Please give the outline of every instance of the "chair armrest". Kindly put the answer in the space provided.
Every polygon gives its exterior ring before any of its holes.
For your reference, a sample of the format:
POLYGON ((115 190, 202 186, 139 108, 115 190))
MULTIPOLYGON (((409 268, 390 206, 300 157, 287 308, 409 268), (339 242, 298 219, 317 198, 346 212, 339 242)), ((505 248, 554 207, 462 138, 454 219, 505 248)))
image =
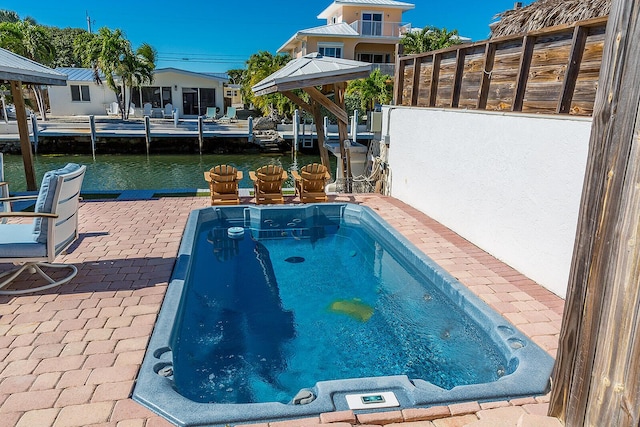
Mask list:
POLYGON ((204 173, 204 177, 205 181, 210 182, 211 182, 210 171, 205 171, 204 173))
POLYGON ((282 179, 283 181, 287 179, 288 177, 288 175, 286 171, 284 170, 283 169, 282 175, 282 179))
POLYGON ((29 218, 58 218, 59 214, 47 213, 25 212, 0 212, 0 218, 20 217, 29 218))
POLYGON ((241 171, 237 171, 237 177, 236 175, 237 180, 242 180, 243 178, 243 172, 241 171))
POLYGON ((257 181, 257 177, 255 171, 249 171, 249 175, 251 180, 253 181, 257 181))
POLYGON ((16 196, 4 198, 0 198, 0 202, 10 202, 15 201, 32 200, 36 200, 38 197, 38 195, 34 195, 32 196, 16 196))
POLYGON ((291 171, 291 173, 293 177, 296 181, 300 181, 302 179, 298 172, 296 171, 291 171))

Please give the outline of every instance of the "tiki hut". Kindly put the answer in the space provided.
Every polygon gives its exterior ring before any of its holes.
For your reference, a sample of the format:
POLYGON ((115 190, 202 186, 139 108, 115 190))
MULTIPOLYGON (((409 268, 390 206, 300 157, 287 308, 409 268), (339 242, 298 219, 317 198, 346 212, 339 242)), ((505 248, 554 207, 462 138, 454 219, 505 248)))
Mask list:
POLYGON ((513 35, 539 30, 543 28, 572 23, 583 20, 605 16, 609 15, 611 0, 538 0, 525 7, 520 7, 500 13, 495 17, 500 19, 491 25, 491 38, 513 35))

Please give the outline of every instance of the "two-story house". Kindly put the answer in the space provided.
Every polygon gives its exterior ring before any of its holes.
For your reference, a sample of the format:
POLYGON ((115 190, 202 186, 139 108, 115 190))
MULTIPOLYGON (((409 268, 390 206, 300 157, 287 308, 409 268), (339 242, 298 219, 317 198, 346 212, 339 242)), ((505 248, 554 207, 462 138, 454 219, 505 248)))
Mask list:
POLYGON ((392 73, 396 55, 396 47, 404 33, 411 29, 411 25, 401 21, 403 13, 414 8, 413 4, 392 0, 334 0, 332 4, 318 15, 318 19, 326 19, 326 25, 298 31, 284 44, 278 49, 278 53, 288 53, 295 59, 312 52, 318 52, 324 56, 329 56, 379 64, 383 72, 392 73))

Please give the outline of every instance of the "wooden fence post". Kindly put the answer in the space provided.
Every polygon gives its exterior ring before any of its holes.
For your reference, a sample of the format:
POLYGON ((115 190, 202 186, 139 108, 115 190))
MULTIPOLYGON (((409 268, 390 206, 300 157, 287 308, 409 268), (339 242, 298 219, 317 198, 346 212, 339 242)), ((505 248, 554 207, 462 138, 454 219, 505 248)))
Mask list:
POLYGON ((588 161, 568 290, 553 382, 549 414, 560 418, 568 426, 596 426, 637 427, 640 423, 640 230, 640 126, 637 119, 640 106, 640 46, 637 42, 640 36, 640 0, 613 0, 607 28, 604 53, 595 105, 588 161))

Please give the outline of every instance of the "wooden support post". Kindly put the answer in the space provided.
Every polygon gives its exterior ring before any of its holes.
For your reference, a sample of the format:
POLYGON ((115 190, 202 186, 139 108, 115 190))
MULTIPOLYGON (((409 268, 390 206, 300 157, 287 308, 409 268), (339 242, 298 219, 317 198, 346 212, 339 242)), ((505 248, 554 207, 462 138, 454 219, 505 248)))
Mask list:
POLYGON ((429 97, 428 106, 433 108, 436 104, 438 86, 439 74, 440 73, 441 55, 439 54, 433 54, 432 59, 432 69, 430 86, 429 93, 429 97))
POLYGON ((411 106, 416 106, 418 102, 420 86, 421 57, 414 57, 413 74, 413 81, 411 91, 411 106))
POLYGON ((37 190, 31 143, 29 139, 29 133, 23 93, 22 88, 22 82, 18 81, 10 81, 11 92, 14 102, 16 117, 19 133, 21 150, 25 173, 26 182, 28 191, 33 191, 37 190))
POLYGON ((477 105, 477 109, 482 110, 486 109, 492 72, 494 64, 496 49, 496 43, 487 42, 485 50, 483 73, 479 93, 477 105))
POLYGON ((640 37, 640 0, 613 0, 605 40, 605 44, 593 119, 588 160, 566 302, 553 382, 549 414, 560 418, 567 426, 600 426, 637 427, 640 423, 640 275, 640 142, 640 124, 637 119, 640 108, 640 46, 637 42, 640 37))
POLYGON ((561 93, 556 112, 562 114, 566 114, 570 112, 573 97, 577 79, 579 72, 588 34, 588 29, 577 25, 574 30, 572 44, 567 67, 564 77, 561 93))
POLYGON ((294 93, 290 91, 286 91, 281 93, 290 99, 290 100, 313 116, 316 124, 316 131, 318 142, 318 146, 322 164, 327 167, 328 171, 330 168, 330 163, 328 151, 324 144, 326 136, 324 130, 320 124, 323 123, 323 119, 319 105, 312 99, 311 105, 303 100, 294 93))
POLYGON ((352 179, 350 159, 346 151, 344 142, 349 138, 347 129, 348 121, 344 107, 344 98, 346 86, 344 82, 334 84, 335 104, 339 110, 343 112, 345 117, 338 117, 338 123, 339 143, 341 155, 341 160, 343 164, 343 176, 346 180, 347 188, 346 186, 347 192, 351 191, 350 179, 352 179))
POLYGON ((324 120, 320 106, 318 104, 314 104, 311 112, 314 118, 316 125, 316 130, 317 136, 321 159, 322 164, 327 168, 332 176, 330 165, 330 161, 328 151, 325 145, 325 141, 326 137, 325 133, 325 129, 323 125, 320 125, 324 120))
POLYGON ((525 36, 523 40, 522 52, 514 94, 514 99, 512 107, 512 111, 522 111, 523 104, 532 57, 536 40, 536 36, 525 36))
POLYGON ((403 101, 404 81, 404 74, 405 70, 406 60, 399 57, 397 58, 395 70, 394 95, 394 105, 402 105, 403 101))
POLYGON ((451 99, 451 104, 450 104, 452 108, 458 108, 464 71, 464 67, 466 52, 465 48, 458 48, 456 54, 456 66, 455 70, 453 87, 451 99))

